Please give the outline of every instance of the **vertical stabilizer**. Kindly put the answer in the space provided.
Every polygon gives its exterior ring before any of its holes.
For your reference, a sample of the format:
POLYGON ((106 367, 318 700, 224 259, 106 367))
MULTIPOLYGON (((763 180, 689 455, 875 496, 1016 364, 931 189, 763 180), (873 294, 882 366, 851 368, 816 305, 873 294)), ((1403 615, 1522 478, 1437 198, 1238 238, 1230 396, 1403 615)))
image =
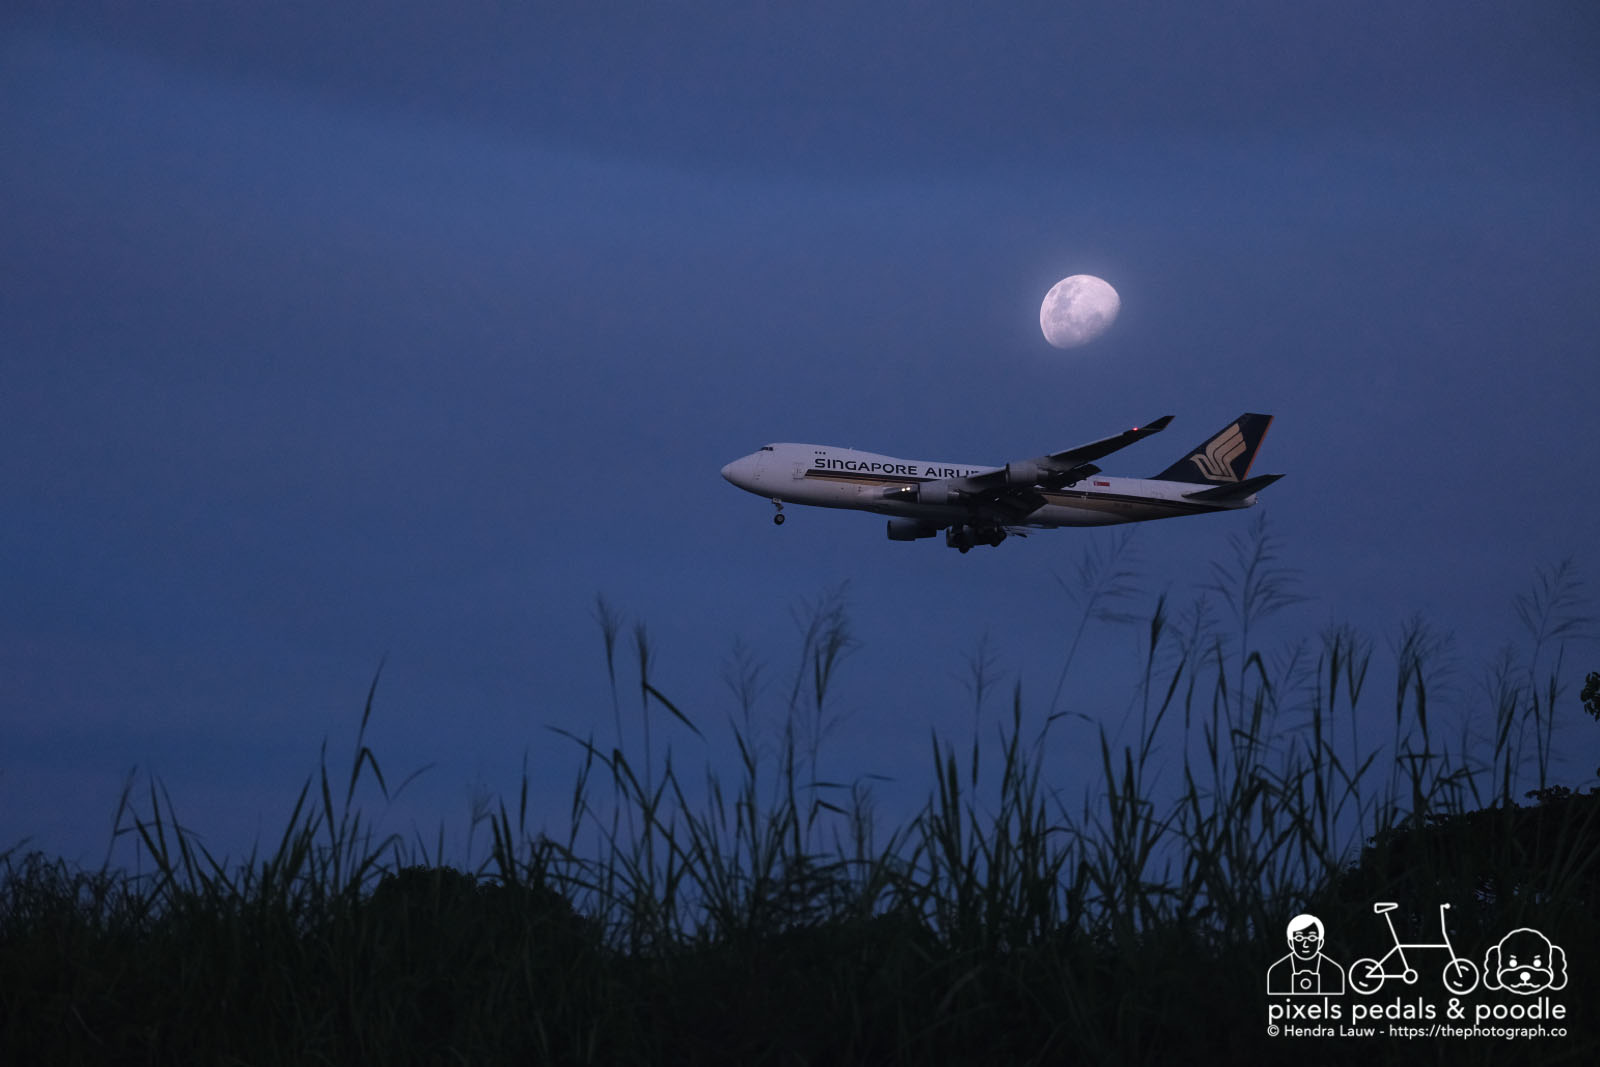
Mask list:
POLYGON ((1265 414, 1245 413, 1184 457, 1154 477, 1158 480, 1175 481, 1211 485, 1229 485, 1245 479, 1273 417, 1265 414))

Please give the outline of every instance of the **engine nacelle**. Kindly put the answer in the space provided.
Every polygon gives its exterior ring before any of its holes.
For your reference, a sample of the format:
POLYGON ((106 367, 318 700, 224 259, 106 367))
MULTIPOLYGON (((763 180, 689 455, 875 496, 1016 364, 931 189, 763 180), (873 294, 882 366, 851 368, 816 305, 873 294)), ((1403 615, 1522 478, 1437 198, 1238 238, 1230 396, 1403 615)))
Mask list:
POLYGON ((887 534, 889 539, 895 541, 909 541, 936 536, 938 528, 920 520, 897 518, 888 520, 887 525, 887 534))
POLYGON ((1046 489, 1055 489, 1076 484, 1081 479, 1100 472, 1101 468, 1093 464, 1085 463, 1068 468, 1046 465, 1031 460, 1006 465, 1006 485, 1014 487, 1042 487, 1046 489))
POLYGON ((900 502, 914 502, 929 505, 957 505, 964 499, 965 494, 943 482, 930 481, 917 484, 893 487, 882 490, 880 494, 882 499, 900 502))
POLYGON ((1042 482, 1056 472, 1042 467, 1033 460, 1007 464, 1005 470, 1005 481, 1008 486, 1031 487, 1042 482))

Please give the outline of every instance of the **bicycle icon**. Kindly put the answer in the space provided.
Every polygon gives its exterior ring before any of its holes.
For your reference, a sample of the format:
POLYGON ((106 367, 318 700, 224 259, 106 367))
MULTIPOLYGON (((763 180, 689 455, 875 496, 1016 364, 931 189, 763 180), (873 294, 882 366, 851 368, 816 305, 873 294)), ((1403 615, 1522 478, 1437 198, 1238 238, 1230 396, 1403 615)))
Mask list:
POLYGON ((1374 912, 1385 916, 1394 945, 1381 959, 1365 958, 1356 960, 1348 969, 1348 979, 1352 988, 1363 994, 1376 993, 1388 979, 1399 979, 1410 985, 1418 981, 1418 971, 1406 959, 1405 950, 1444 949, 1451 955, 1442 972, 1443 982, 1449 991, 1458 995, 1468 994, 1476 988, 1480 977, 1477 965, 1471 960, 1457 955, 1449 939, 1445 913, 1452 906, 1448 903, 1441 904, 1439 909, 1442 943, 1402 943, 1390 915, 1399 905, 1395 902, 1379 902, 1373 904, 1374 912), (1396 956, 1401 970, 1393 971, 1385 969, 1396 956))

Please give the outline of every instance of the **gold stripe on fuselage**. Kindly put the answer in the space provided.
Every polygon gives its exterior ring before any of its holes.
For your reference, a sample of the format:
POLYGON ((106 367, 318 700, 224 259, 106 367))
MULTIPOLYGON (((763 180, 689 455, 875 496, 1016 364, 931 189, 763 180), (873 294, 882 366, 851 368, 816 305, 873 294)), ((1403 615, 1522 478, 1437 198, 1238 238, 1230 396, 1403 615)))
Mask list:
MULTIPOLYGON (((1049 505, 1117 513, 1121 506, 1131 505, 1168 510, 1177 514, 1191 514, 1227 510, 1216 505, 1194 501, 1111 493, 1100 493, 1074 489, 1070 490, 1037 490, 1049 505)), ((836 470, 806 469, 805 477, 863 486, 910 486, 941 480, 836 470)))

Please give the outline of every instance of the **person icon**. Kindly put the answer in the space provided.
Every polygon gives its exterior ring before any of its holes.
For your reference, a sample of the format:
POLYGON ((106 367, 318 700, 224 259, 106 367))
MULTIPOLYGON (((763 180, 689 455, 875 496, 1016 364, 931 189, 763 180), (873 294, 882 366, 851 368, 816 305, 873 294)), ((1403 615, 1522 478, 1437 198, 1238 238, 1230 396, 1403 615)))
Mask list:
POLYGON ((1268 994, 1281 995, 1342 995, 1345 991, 1344 968, 1321 952, 1324 941, 1323 923, 1315 916, 1302 913, 1289 921, 1286 932, 1290 952, 1270 966, 1267 977, 1268 994))

